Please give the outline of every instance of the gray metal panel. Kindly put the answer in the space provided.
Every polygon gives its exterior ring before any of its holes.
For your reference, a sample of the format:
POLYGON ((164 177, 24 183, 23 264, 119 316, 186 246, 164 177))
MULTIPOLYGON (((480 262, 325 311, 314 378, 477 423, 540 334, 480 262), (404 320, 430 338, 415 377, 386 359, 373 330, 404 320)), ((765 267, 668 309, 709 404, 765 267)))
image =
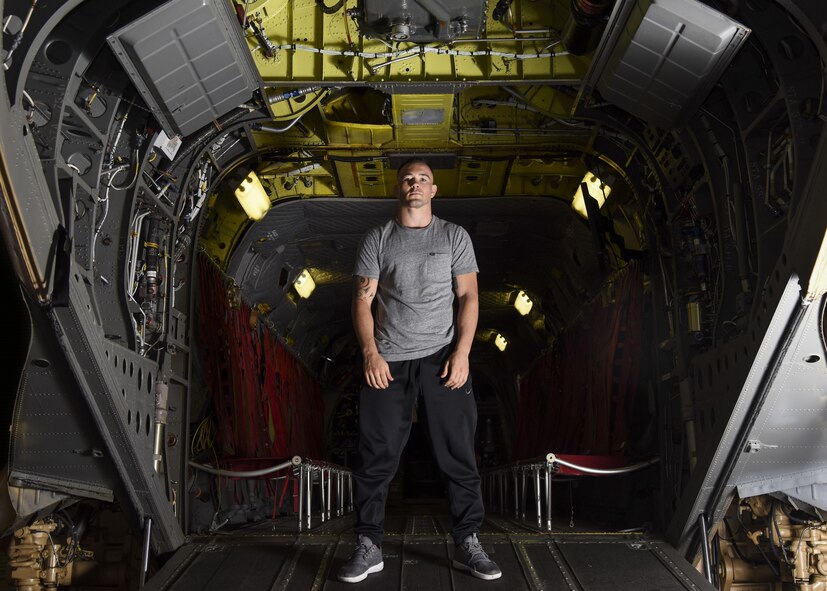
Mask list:
MULTIPOLYGON (((485 549, 502 570, 503 576, 499 580, 483 581, 451 566, 454 544, 444 525, 451 529, 450 515, 437 515, 410 512, 401 507, 390 507, 387 514, 385 539, 382 546, 384 569, 360 583, 359 588, 367 591, 451 589, 455 591, 526 591, 540 589, 578 591, 703 591, 715 589, 689 563, 663 542, 643 538, 635 534, 546 533, 526 529, 523 522, 497 518, 486 518, 479 536, 485 549)), ((336 581, 336 574, 353 549, 352 518, 333 519, 303 535, 284 534, 278 524, 288 523, 288 531, 296 525, 293 517, 278 518, 275 524, 264 523, 217 537, 196 538, 180 549, 147 584, 147 591, 189 591, 287 589, 299 591, 324 588, 329 591, 350 589, 353 585, 336 581)))
POLYGON ((605 542, 595 541, 584 542, 560 540, 556 543, 561 554, 570 567, 573 575, 584 590, 643 591, 660 591, 710 588, 696 577, 688 577, 678 569, 675 563, 669 564, 655 552, 655 548, 650 542, 633 540, 628 541, 610 540, 605 542))
POLYGON ((735 485, 728 479, 735 464, 733 457, 739 453, 746 434, 746 427, 762 403, 762 395, 771 377, 769 373, 776 362, 776 353, 795 329, 791 326, 800 309, 800 292, 799 277, 794 274, 786 280, 783 290, 772 309, 771 317, 765 322, 765 334, 757 333, 760 344, 737 400, 726 421, 721 421, 707 435, 707 445, 699 450, 698 465, 704 467, 693 471, 677 510, 667 531, 667 540, 676 545, 680 544, 679 551, 685 551, 691 542, 699 514, 708 513, 714 522, 721 518, 728 505, 726 501, 735 490, 735 485))
POLYGON ((694 0, 640 0, 634 6, 614 45, 600 49, 610 55, 596 85, 604 99, 645 120, 665 128, 678 127, 691 116, 706 96, 749 33, 748 29, 726 16, 694 0))
MULTIPOLYGON (((53 254, 55 229, 63 222, 61 213, 56 209, 40 167, 32 164, 39 161, 32 133, 21 134, 19 130, 26 129, 26 117, 19 101, 14 107, 0 109, 0 166, 8 183, 0 194, 0 234, 18 275, 25 289, 43 301, 47 299, 53 279, 54 269, 50 263, 53 254)), ((0 92, 5 94, 5 79, 0 84, 0 92)))
POLYGON ((10 480, 18 485, 40 488, 109 501, 113 501, 113 492, 117 479, 109 454, 62 352, 58 346, 48 322, 40 309, 35 308, 31 314, 32 340, 19 385, 10 440, 9 461, 10 480))
MULTIPOLYGON (((794 340, 786 350, 763 405, 748 436, 751 445, 742 451, 732 477, 740 496, 751 496, 780 490, 809 487, 815 484, 827 483, 827 379, 827 366, 825 346, 820 333, 827 302, 826 296, 819 302, 810 304, 795 332, 794 340)), ((827 499, 814 496, 807 501, 827 511, 827 499)))
POLYGON ((806 486, 802 486, 782 491, 781 492, 786 495, 811 507, 817 507, 822 508, 827 507, 827 483, 816 483, 806 486))
POLYGON ((154 397, 151 392, 153 377, 142 374, 142 394, 131 389, 128 398, 126 390, 130 382, 138 382, 140 378, 131 376, 130 372, 138 358, 137 354, 130 352, 131 357, 124 356, 123 347, 105 338, 79 266, 74 261, 69 270, 67 306, 53 307, 49 312, 57 338, 86 403, 121 480, 124 490, 140 521, 147 516, 153 519, 152 544, 157 553, 169 552, 178 548, 184 541, 184 536, 167 495, 165 479, 153 470, 152 445, 153 430, 146 428, 154 411, 154 397))
POLYGON ((205 0, 172 0, 109 36, 107 40, 141 94, 167 133, 188 135, 248 100, 259 85, 259 78, 246 47, 239 35, 240 26, 229 12, 229 3, 205 0))

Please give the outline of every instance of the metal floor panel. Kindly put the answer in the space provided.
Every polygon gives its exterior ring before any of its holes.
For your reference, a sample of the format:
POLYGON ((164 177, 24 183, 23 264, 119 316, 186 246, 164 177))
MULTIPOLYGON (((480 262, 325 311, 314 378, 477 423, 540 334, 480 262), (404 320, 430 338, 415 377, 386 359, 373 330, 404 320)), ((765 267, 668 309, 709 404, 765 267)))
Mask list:
MULTIPOLYGON (((383 546, 384 570, 359 583, 359 590, 452 591, 558 591, 655 591, 710 590, 714 588, 667 544, 635 534, 561 531, 541 532, 527 524, 500 517, 487 518, 480 536, 486 550, 502 569, 503 578, 493 581, 482 581, 451 567, 453 544, 449 533, 451 521, 447 515, 423 514, 389 515, 386 524, 388 530, 383 546)), ((244 591, 274 590, 307 591, 352 591, 354 586, 336 581, 336 573, 353 548, 352 517, 331 520, 303 534, 288 533, 292 523, 280 523, 275 530, 271 524, 261 524, 231 533, 197 538, 182 548, 149 581, 145 589, 153 591, 215 591, 229 589, 244 591)))

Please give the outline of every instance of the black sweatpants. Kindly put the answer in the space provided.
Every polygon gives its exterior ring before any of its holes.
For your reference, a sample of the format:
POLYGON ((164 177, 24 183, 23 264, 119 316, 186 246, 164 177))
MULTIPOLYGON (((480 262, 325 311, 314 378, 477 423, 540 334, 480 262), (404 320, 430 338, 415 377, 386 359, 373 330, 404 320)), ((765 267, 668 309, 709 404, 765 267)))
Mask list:
POLYGON ((388 362, 393 379, 387 389, 375 389, 363 384, 360 394, 360 447, 361 467, 354 475, 354 499, 357 515, 356 533, 367 536, 377 545, 382 543, 385 506, 390 482, 395 474, 410 432, 414 406, 420 394, 425 406, 426 422, 436 460, 448 483, 449 502, 454 524, 451 533, 457 543, 480 529, 484 516, 480 479, 476 463, 474 443, 477 418, 477 409, 470 376, 464 387, 454 390, 444 387, 440 375, 443 363, 451 351, 450 346, 422 359, 388 362))

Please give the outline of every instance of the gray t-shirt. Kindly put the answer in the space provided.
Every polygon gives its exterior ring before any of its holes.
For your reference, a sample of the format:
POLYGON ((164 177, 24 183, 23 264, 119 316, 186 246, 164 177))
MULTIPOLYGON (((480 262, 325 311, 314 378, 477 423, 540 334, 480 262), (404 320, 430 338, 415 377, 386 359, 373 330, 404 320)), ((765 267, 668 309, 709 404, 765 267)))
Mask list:
POLYGON ((407 228, 392 220, 370 230, 363 236, 353 274, 378 280, 375 317, 375 339, 380 354, 388 361, 417 359, 432 354, 451 342, 454 336, 453 277, 478 271, 472 243, 467 232, 461 227, 433 216, 430 224, 424 228, 407 228))

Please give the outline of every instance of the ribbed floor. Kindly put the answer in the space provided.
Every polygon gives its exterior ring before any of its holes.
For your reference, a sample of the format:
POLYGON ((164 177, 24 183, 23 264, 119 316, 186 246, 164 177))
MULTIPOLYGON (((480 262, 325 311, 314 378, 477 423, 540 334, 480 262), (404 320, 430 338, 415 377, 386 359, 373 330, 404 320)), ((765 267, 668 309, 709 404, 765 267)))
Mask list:
POLYGON ((539 532, 530 525, 498 517, 487 518, 480 536, 485 549, 503 571, 503 577, 494 581, 482 581, 451 567, 452 543, 449 515, 433 514, 425 506, 422 511, 387 515, 386 536, 383 546, 384 570, 353 586, 336 581, 337 568, 348 558, 353 547, 352 517, 335 519, 301 534, 292 533, 294 522, 280 522, 275 531, 272 524, 264 524, 231 533, 196 539, 181 549, 148 583, 146 589, 184 591, 254 590, 329 591, 357 588, 364 591, 509 590, 657 591, 714 589, 665 543, 633 534, 568 531, 539 532))

